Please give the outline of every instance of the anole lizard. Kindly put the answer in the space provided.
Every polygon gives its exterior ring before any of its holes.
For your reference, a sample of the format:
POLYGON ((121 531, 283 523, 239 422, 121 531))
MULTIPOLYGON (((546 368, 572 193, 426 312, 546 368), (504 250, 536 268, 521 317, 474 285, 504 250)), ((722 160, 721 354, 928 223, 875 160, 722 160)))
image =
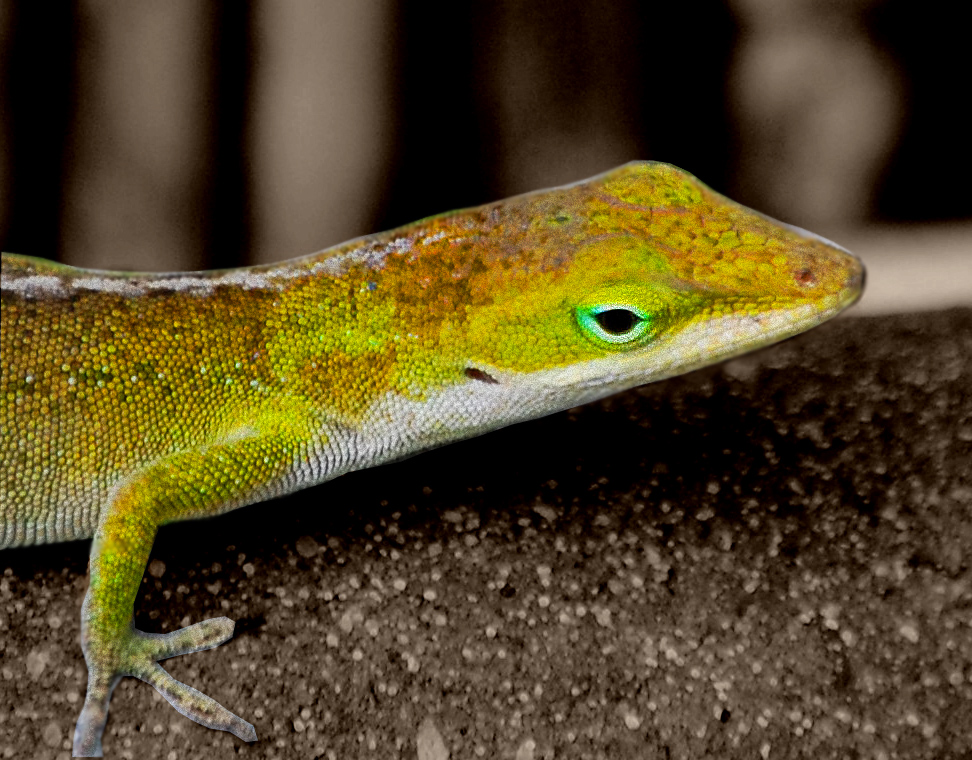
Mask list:
POLYGON ((133 605, 157 529, 167 522, 213 515, 502 426, 547 414, 719 361, 801 332, 833 316, 859 298, 865 273, 858 259, 837 245, 744 208, 671 165, 638 161, 581 183, 442 215, 281 264, 199 273, 141 274, 84 270, 29 257, 2 255, 2 390, 0 548, 92 537, 89 586, 82 608, 82 646, 88 669, 87 694, 74 736, 75 755, 99 755, 110 695, 122 675, 149 681, 177 710, 200 723, 254 742, 254 726, 163 671, 159 660, 216 646, 230 638, 235 624, 224 616, 160 636, 133 628, 133 605))

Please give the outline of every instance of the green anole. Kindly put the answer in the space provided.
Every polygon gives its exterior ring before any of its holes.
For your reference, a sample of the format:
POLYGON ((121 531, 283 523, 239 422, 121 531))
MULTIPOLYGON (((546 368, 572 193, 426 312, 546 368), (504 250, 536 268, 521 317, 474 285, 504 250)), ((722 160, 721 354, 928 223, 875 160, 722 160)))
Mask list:
POLYGON ((828 319, 858 299, 863 286, 864 268, 852 254, 832 243, 739 206, 671 165, 639 161, 580 183, 435 217, 284 263, 213 272, 142 274, 84 270, 29 257, 2 255, 2 390, 0 548, 92 537, 90 583, 82 608, 82 646, 88 670, 87 694, 74 736, 75 755, 98 756, 112 688, 127 674, 151 683, 181 714, 253 742, 255 727, 204 695, 167 675, 159 660, 216 646, 233 636, 233 621, 213 618, 161 636, 133 628, 133 606, 157 529, 165 523, 217 514, 478 433, 557 411, 722 360, 801 332, 828 319))

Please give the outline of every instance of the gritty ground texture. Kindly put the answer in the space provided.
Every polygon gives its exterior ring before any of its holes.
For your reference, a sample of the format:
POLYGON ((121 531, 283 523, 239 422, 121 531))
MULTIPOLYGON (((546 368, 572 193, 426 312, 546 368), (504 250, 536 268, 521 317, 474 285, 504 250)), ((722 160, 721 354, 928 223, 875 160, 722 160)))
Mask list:
MULTIPOLYGON (((843 319, 757 355, 375 470, 355 474, 300 494, 207 521, 167 526, 159 536, 136 614, 139 628, 161 632, 220 614, 237 620, 237 636, 219 649, 167 661, 168 670, 254 723, 260 739, 250 746, 177 715, 148 685, 126 678, 115 692, 104 742, 107 757, 142 758, 583 758, 968 758, 972 744, 972 309, 915 316, 843 319)), ((78 622, 88 545, 81 542, 0 553, 0 757, 65 758, 86 685, 78 622)))

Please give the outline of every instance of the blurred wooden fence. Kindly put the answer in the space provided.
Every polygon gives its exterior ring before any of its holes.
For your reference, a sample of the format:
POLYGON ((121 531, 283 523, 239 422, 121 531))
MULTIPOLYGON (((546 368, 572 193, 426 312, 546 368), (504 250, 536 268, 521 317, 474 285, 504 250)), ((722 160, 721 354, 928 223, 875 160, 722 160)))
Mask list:
POLYGON ((972 195, 964 186, 972 165, 957 87, 964 60, 961 27, 927 1, 918 15, 902 0, 740 0, 685 3, 587 0, 468 2, 443 6, 382 0, 355 2, 300 0, 210 3, 197 0, 45 3, 0 2, 0 240, 4 249, 110 269, 173 269, 228 266, 287 258, 429 214, 588 176, 637 157, 678 163, 721 191, 785 220, 824 231, 880 219, 923 220, 972 216, 972 195))

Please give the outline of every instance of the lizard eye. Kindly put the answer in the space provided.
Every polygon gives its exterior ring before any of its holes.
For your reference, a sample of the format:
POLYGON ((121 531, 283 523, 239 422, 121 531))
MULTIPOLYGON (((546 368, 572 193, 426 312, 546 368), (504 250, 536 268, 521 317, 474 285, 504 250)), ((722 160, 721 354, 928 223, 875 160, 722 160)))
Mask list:
POLYGON ((636 307, 625 304, 600 304, 600 305, 580 307, 577 311, 578 321, 584 332, 596 340, 618 345, 631 343, 646 335, 652 326, 653 320, 650 314, 636 307))

